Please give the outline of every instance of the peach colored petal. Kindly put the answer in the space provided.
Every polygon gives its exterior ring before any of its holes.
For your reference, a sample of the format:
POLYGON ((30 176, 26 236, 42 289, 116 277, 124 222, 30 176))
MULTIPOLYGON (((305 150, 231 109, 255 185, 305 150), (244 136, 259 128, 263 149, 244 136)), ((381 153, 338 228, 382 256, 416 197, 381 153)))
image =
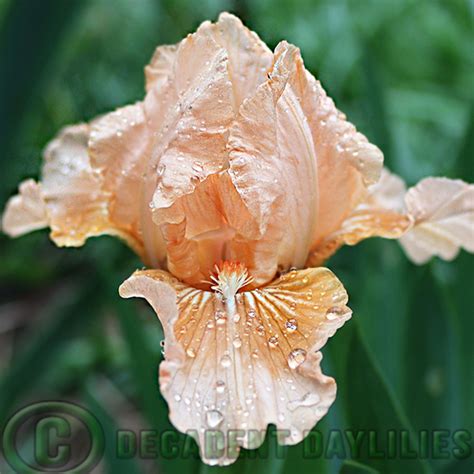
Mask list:
POLYGON ((220 173, 209 177, 197 185, 193 193, 184 196, 176 202, 173 206, 158 213, 154 218, 161 218, 160 225, 167 245, 168 255, 168 268, 174 275, 190 284, 202 287, 203 281, 208 280, 216 263, 226 258, 226 249, 229 239, 233 238, 235 232, 228 224, 225 217, 225 212, 221 199, 222 195, 220 182, 221 178, 220 173))
MULTIPOLYGON (((365 194, 367 184, 373 181, 380 171, 381 153, 343 119, 317 83, 304 68, 298 49, 284 42, 277 47, 274 64, 268 79, 259 85, 254 95, 243 102, 237 118, 230 131, 229 143, 229 169, 215 174, 219 178, 196 181, 195 190, 177 198, 167 209, 157 209, 154 214, 155 222, 161 225, 168 244, 168 266, 178 277, 191 284, 198 285, 207 278, 215 262, 224 259, 238 260, 246 264, 257 286, 270 281, 279 270, 303 266, 320 228, 327 227, 328 218, 341 223, 350 213, 365 194), (345 209, 323 210, 318 199, 319 191, 327 194, 326 185, 332 193, 325 198, 333 204, 341 197, 345 209), (324 173, 333 168, 341 174, 335 179, 330 173, 327 180, 320 181, 319 172, 321 165, 324 173), (333 130, 327 133, 323 118, 328 121, 333 130), (322 108, 320 115, 314 113, 314 106, 322 108), (332 189, 335 182, 339 189, 332 189)), ((218 26, 206 22, 197 32, 214 32, 218 26)))
POLYGON ((110 218, 109 207, 111 193, 103 187, 103 177, 99 171, 92 166, 87 147, 91 127, 85 123, 64 128, 46 147, 44 153, 44 164, 41 182, 37 184, 30 180, 20 185, 20 195, 13 197, 8 204, 3 220, 5 231, 13 235, 19 235, 33 229, 47 226, 51 228, 51 239, 59 246, 82 246, 88 237, 106 234, 120 236, 138 253, 143 255, 141 242, 137 236, 130 233, 127 228, 114 224, 110 218))
POLYGON ((229 137, 230 175, 235 186, 253 217, 259 223, 261 236, 265 235, 271 222, 273 228, 272 237, 269 241, 274 254, 273 270, 275 274, 279 263, 284 268, 303 265, 309 249, 311 237, 314 231, 316 210, 318 201, 317 164, 312 136, 296 90, 297 85, 304 71, 297 48, 281 42, 275 52, 275 63, 268 80, 258 88, 254 96, 244 102, 229 137))
POLYGON ((261 235, 265 237, 268 252, 273 251, 273 270, 303 265, 310 251, 326 246, 326 237, 337 230, 365 196, 367 186, 378 179, 383 159, 381 152, 353 127, 337 109, 316 80, 304 68, 298 49, 282 41, 275 51, 275 64, 268 81, 260 86, 256 94, 242 105, 239 118, 230 133, 230 175, 249 210, 260 224, 261 235), (272 230, 266 228, 271 220, 272 230))
POLYGON ((92 167, 100 174, 102 182, 102 190, 111 197, 107 200, 107 206, 109 217, 114 226, 133 238, 143 246, 142 258, 146 264, 155 267, 162 267, 166 259, 166 247, 159 228, 154 224, 149 203, 151 198, 145 195, 144 180, 152 138, 152 134, 149 129, 146 122, 142 103, 138 103, 118 109, 95 120, 91 124, 91 131, 88 146, 88 150, 92 167))
POLYGON ((2 219, 2 230, 12 237, 17 237, 35 230, 47 227, 48 221, 45 203, 41 193, 40 185, 30 178, 19 185, 19 194, 11 198, 7 204, 5 212, 2 219))
POLYGON ((244 99, 253 95, 259 85, 266 80, 267 74, 273 63, 273 54, 265 44, 260 39, 257 34, 245 27, 238 17, 225 12, 220 14, 217 24, 206 22, 202 24, 199 30, 203 30, 209 33, 218 44, 226 50, 229 60, 228 67, 230 79, 232 83, 234 102, 234 109, 236 113, 244 99))
MULTIPOLYGON (((44 153, 44 164, 41 183, 41 191, 46 204, 52 240, 59 246, 82 246, 87 237, 101 235, 106 233, 121 235, 120 231, 112 229, 108 218, 107 203, 109 196, 102 188, 102 179, 98 172, 92 168, 87 150, 87 145, 90 129, 87 124, 65 127, 46 147, 44 153)), ((130 239, 130 243, 134 248, 138 247, 138 243, 130 239)))
POLYGON ((44 161, 41 184, 42 193, 47 204, 51 237, 59 246, 81 246, 89 235, 96 235, 102 233, 106 220, 106 198, 101 189, 101 177, 92 169, 87 151, 87 145, 89 134, 89 127, 86 123, 65 128, 45 148, 43 157, 44 161))
POLYGON ((181 198, 170 208, 159 214, 165 219, 160 227, 167 243, 168 255, 168 269, 176 276, 189 284, 203 288, 209 286, 202 284, 213 271, 215 263, 225 259, 243 262, 254 279, 253 286, 259 286, 269 281, 274 277, 276 269, 275 235, 280 231, 280 225, 270 222, 264 235, 260 234, 258 224, 248 210, 234 186, 227 171, 211 176, 197 186, 194 192, 181 198))
POLYGON ((248 211, 226 171, 210 177, 198 185, 193 193, 180 199, 169 209, 171 215, 166 215, 167 223, 161 226, 168 245, 168 269, 176 276, 190 284, 204 288, 203 281, 208 280, 216 262, 223 260, 232 260, 244 263, 254 279, 254 285, 259 286, 271 280, 275 274, 275 253, 270 236, 276 232, 274 224, 270 223, 264 236, 260 236, 258 224, 248 211))
POLYGON ((405 213, 405 204, 404 199, 406 191, 406 186, 404 181, 398 176, 390 172, 387 168, 383 168, 379 181, 368 188, 368 194, 367 199, 372 206, 402 213, 405 213))
MULTIPOLYGON (((168 245, 168 267, 174 274, 188 283, 196 285, 207 279, 215 263, 221 260, 237 260, 245 263, 254 279, 255 285, 261 285, 271 280, 279 268, 285 268, 304 263, 314 222, 310 218, 314 209, 310 204, 315 200, 309 199, 309 206, 298 206, 300 195, 286 200, 286 190, 290 185, 291 175, 303 180, 302 192, 311 195, 314 191, 313 182, 315 160, 305 140, 307 129, 301 130, 289 109, 293 106, 298 114, 297 100, 290 93, 280 106, 275 106, 273 94, 281 94, 295 66, 296 48, 289 47, 278 56, 271 79, 260 86, 255 97, 246 101, 242 107, 246 114, 232 130, 230 169, 209 177, 197 185, 193 193, 183 196, 169 208, 155 213, 155 221, 162 226, 168 245), (252 149, 247 155, 245 174, 235 185, 240 159, 238 155, 247 144, 250 136, 260 149, 252 149), (271 200, 276 193, 276 203, 270 205, 266 223, 261 220, 263 212, 257 213, 259 205, 264 206, 262 199, 271 200), (279 157, 274 135, 277 128, 285 148, 286 156, 279 157), (261 117, 263 107, 268 107, 276 118, 273 122, 261 117), (290 234, 286 217, 294 213, 290 234), (268 168, 268 179, 261 175, 263 165, 268 168), (275 186, 276 175, 283 181, 281 185, 275 186), (268 124, 268 139, 264 133, 264 124, 268 124), (292 242, 293 236, 303 236, 298 240, 292 242), (300 162, 293 158, 304 154, 300 162), (252 158, 254 152, 259 154, 256 160, 252 158), (272 171, 271 166, 282 168, 272 171), (276 117, 278 113, 280 117, 277 125, 276 117)), ((303 122, 305 118, 296 116, 303 122)))
POLYGON ((312 250, 318 245, 320 241, 339 228, 343 220, 348 217, 358 204, 365 198, 367 186, 377 182, 381 173, 383 161, 383 154, 377 147, 369 142, 351 123, 346 120, 346 116, 336 108, 333 100, 329 98, 319 82, 308 71, 300 82, 301 96, 305 98, 302 102, 313 136, 315 151, 318 161, 318 178, 319 200, 316 229, 312 239, 312 250))
POLYGON ((357 208, 343 222, 340 228, 321 241, 309 256, 306 266, 316 266, 321 265, 339 249, 342 245, 355 245, 365 239, 373 237, 381 237, 389 239, 398 239, 411 227, 412 221, 408 215, 383 209, 365 207, 362 205, 357 208))
POLYGON ((190 35, 179 44, 171 73, 159 88, 151 88, 145 99, 145 113, 150 129, 154 135, 154 142, 146 173, 146 189, 156 211, 162 208, 168 208, 181 196, 191 193, 198 182, 222 169, 227 159, 226 146, 226 134, 234 115, 232 104, 232 84, 229 78, 227 52, 208 35, 198 30, 196 34, 190 35))
POLYGON ((400 239, 400 243, 410 259, 418 264, 426 263, 431 257, 436 256, 446 260, 451 260, 455 258, 461 247, 470 252, 474 252, 474 185, 466 183, 464 181, 445 178, 429 178, 420 181, 416 186, 409 189, 405 198, 407 212, 414 218, 414 227, 400 239))
MULTIPOLYGON (((218 171, 226 166, 228 158, 226 145, 228 129, 239 105, 245 95, 254 91, 258 85, 266 79, 266 71, 271 66, 273 55, 257 36, 242 25, 240 20, 230 14, 222 14, 216 24, 204 22, 195 34, 184 40, 172 55, 158 51, 153 62, 166 63, 173 56, 173 67, 160 67, 162 71, 159 88, 152 88, 144 104, 153 129, 173 132, 169 134, 160 132, 153 153, 153 163, 159 170, 159 178, 149 170, 147 190, 155 189, 153 200, 155 222, 159 224, 167 242, 168 266, 175 274, 189 283, 197 285, 207 278, 215 263, 229 254, 229 239, 236 235, 239 242, 243 240, 242 233, 248 235, 250 227, 256 228, 254 223, 249 224, 249 215, 229 180, 218 171), (179 98, 181 110, 165 113, 179 98), (176 86, 176 77, 181 81, 182 91, 176 86), (181 133, 173 136, 174 129, 179 128, 181 133), (226 214, 229 209, 235 210, 232 216, 226 214), (173 126, 168 125, 171 119, 176 121, 173 126), (214 174, 216 179, 208 178, 214 174)), ((265 282, 275 274, 274 268, 266 275, 265 282)))
POLYGON ((312 266, 321 265, 343 245, 354 245, 365 239, 373 237, 381 237, 391 239, 398 239, 411 228, 413 221, 404 209, 404 196, 406 188, 404 182, 397 176, 383 169, 379 182, 368 187, 365 198, 343 221, 340 227, 320 241, 308 258, 307 265, 312 266))
MULTIPOLYGON (((229 61, 228 65, 229 77, 232 83, 234 110, 237 112, 240 105, 244 99, 254 93, 258 85, 264 81, 273 61, 273 54, 257 34, 245 27, 238 17, 223 11, 215 24, 208 21, 201 24, 197 33, 210 35, 215 42, 226 51, 229 61)), ((146 87, 147 92, 156 87, 161 88, 174 73, 173 69, 175 64, 179 43, 174 45, 166 45, 157 47, 149 64, 145 67, 146 87)))
POLYGON ((176 59, 176 55, 179 44, 173 45, 165 45, 157 47, 151 59, 150 63, 145 67, 146 91, 148 92, 153 88, 159 88, 166 84, 167 80, 173 73, 173 66, 176 59))
POLYGON ((350 318, 351 312, 347 306, 347 295, 342 285, 330 271, 324 268, 291 271, 266 287, 240 293, 225 293, 233 281, 231 272, 227 281, 219 274, 220 291, 202 291, 185 285, 163 271, 138 271, 120 287, 122 297, 140 296, 147 299, 161 320, 165 333, 165 360, 160 366, 160 388, 169 405, 171 422, 182 432, 193 432, 201 448, 201 455, 206 463, 225 465, 235 461, 240 447, 257 448, 263 440, 262 432, 270 422, 288 433, 281 433, 279 441, 284 444, 294 444, 302 440, 306 433, 325 414, 335 398, 336 386, 333 379, 322 374, 320 367, 321 355, 319 351, 329 337, 350 318), (223 438, 223 451, 216 457, 206 450, 206 436, 210 429, 227 434, 229 430, 244 430, 237 439, 223 438))

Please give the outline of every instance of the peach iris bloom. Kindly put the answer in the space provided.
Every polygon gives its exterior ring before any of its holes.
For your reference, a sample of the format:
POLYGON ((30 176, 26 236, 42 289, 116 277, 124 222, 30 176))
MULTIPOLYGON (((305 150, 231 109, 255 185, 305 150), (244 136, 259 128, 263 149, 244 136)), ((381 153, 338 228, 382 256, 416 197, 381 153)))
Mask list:
POLYGON ((160 366, 160 388, 169 405, 171 422, 181 431, 193 431, 205 463, 229 464, 238 456, 238 447, 255 448, 263 441, 250 430, 264 430, 270 422, 286 432, 279 442, 295 445, 325 415, 337 395, 335 380, 321 373, 321 347, 351 316, 344 287, 330 270, 320 265, 341 246, 374 236, 399 239, 410 259, 420 264, 435 255, 452 260, 462 246, 473 253, 474 187, 459 180, 428 178, 407 191, 402 180, 383 169, 383 155, 339 111, 318 82, 305 68, 298 48, 282 41, 273 52, 235 17, 224 12, 216 23, 205 22, 177 45, 158 47, 146 69, 146 95, 144 100, 83 124, 64 128, 45 150, 42 181, 23 181, 18 195, 10 199, 3 220, 3 230, 14 237, 42 227, 51 227, 51 237, 58 246, 81 246, 90 235, 113 234, 124 239, 150 269, 135 272, 119 289, 122 297, 145 297, 159 316, 165 332, 165 359, 160 366), (215 459, 203 447, 207 429, 244 430, 232 447, 215 459))

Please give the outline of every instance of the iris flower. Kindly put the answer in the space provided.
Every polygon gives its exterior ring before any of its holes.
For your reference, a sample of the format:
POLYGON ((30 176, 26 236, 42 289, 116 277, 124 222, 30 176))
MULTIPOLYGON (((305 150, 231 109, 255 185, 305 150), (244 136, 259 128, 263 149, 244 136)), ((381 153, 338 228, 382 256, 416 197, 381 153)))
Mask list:
POLYGON ((206 22, 175 46, 159 46, 145 69, 146 94, 143 100, 82 124, 66 127, 45 148, 42 181, 27 180, 20 185, 18 195, 10 199, 3 218, 3 230, 11 236, 50 226, 52 240, 59 246, 82 246, 88 237, 106 234, 120 236, 141 258, 148 269, 137 271, 119 287, 122 297, 143 297, 150 303, 162 323, 165 335, 165 358, 159 370, 161 392, 168 402, 171 420, 178 430, 194 434, 206 463, 226 465, 237 459, 239 447, 256 448, 264 438, 254 435, 273 423, 281 432, 280 443, 297 444, 326 413, 336 397, 336 382, 321 372, 321 350, 328 339, 351 317, 346 290, 336 276, 322 264, 342 245, 353 245, 371 236, 398 239, 410 259, 421 264, 435 255, 450 261, 462 247, 473 253, 474 186, 457 179, 427 178, 408 191, 400 178, 383 169, 383 154, 340 113, 314 76, 305 69, 299 49, 283 40, 273 52, 235 16, 222 13, 216 23, 206 22), (222 438, 220 456, 211 456, 204 447, 207 432, 237 430, 238 436, 222 438))

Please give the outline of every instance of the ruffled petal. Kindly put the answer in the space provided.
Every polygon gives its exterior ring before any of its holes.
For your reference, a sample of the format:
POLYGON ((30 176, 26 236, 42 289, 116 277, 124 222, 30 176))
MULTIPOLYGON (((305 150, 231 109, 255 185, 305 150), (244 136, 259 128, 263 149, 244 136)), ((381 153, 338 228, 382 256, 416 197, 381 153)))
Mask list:
POLYGON ((231 14, 225 12, 220 14, 217 23, 204 22, 199 29, 208 32, 217 43, 226 50, 229 59, 228 68, 233 91, 233 103, 236 114, 243 101, 254 94, 258 86, 265 81, 273 62, 273 54, 257 34, 245 27, 239 18, 231 14))
POLYGON ((297 91, 298 84, 304 74, 303 66, 297 48, 282 42, 275 51, 275 63, 268 80, 259 87, 255 95, 243 103, 237 120, 231 130, 229 141, 230 168, 229 173, 233 183, 254 219, 259 225, 260 237, 266 237, 273 254, 273 275, 279 267, 303 266, 306 259, 315 225, 316 210, 318 201, 317 164, 313 140, 297 91))
POLYGON ((367 201, 371 206, 398 212, 403 214, 405 211, 405 200, 406 186, 404 181, 400 177, 395 174, 390 172, 387 168, 383 168, 381 174, 379 181, 368 188, 367 201))
POLYGON ((353 245, 366 238, 375 237, 398 239, 409 258, 417 264, 424 264, 434 256, 438 256, 446 260, 453 260, 461 248, 474 253, 474 186, 459 180, 444 178, 427 178, 408 190, 400 177, 384 169, 379 182, 369 187, 366 198, 343 222, 341 227, 324 239, 310 255, 307 264, 313 266, 321 265, 343 244, 353 245))
POLYGON ((140 244, 140 255, 146 264, 155 267, 164 267, 166 260, 166 246, 159 228, 152 220, 152 211, 149 205, 152 196, 146 194, 144 175, 147 169, 149 153, 153 138, 152 133, 146 123, 142 102, 138 103, 120 108, 93 121, 90 126, 91 130, 88 145, 88 150, 92 167, 101 176, 101 185, 103 192, 110 196, 107 200, 107 209, 110 221, 118 229, 140 244))
POLYGON ((171 72, 159 87, 151 88, 144 101, 147 122, 154 135, 154 143, 146 170, 147 192, 151 192, 150 198, 156 214, 160 209, 170 207, 178 198, 192 192, 197 184, 208 176, 221 170, 227 160, 226 143, 226 134, 234 115, 232 103, 232 86, 228 72, 228 57, 225 49, 219 46, 214 39, 200 28, 196 33, 188 36, 178 45, 171 72))
POLYGON ((307 263, 308 267, 321 265, 343 245, 355 245, 366 238, 379 237, 391 239, 397 239, 406 234, 413 224, 413 218, 405 212, 404 197, 406 189, 404 181, 384 168, 380 179, 376 184, 369 186, 364 199, 341 223, 340 227, 321 240, 316 247, 310 254, 307 263))
MULTIPOLYGON (((275 51, 275 63, 268 81, 260 86, 255 95, 243 103, 238 120, 231 130, 229 141, 230 151, 230 173, 234 184, 251 213, 260 225, 261 237, 273 254, 273 270, 302 266, 311 252, 319 252, 328 246, 328 237, 339 229, 367 194, 367 187, 378 180, 383 159, 381 152, 356 130, 335 107, 318 82, 305 69, 297 48, 282 42, 275 51)), ((396 216, 392 216, 391 222, 380 222, 379 216, 371 216, 363 225, 365 234, 373 234, 373 227, 395 227, 396 216)), ((357 222, 352 224, 344 233, 352 235, 357 222)))
POLYGON ((88 237, 105 233, 108 227, 107 210, 107 194, 102 191, 101 184, 101 176, 92 168, 87 150, 87 146, 90 129, 88 124, 65 127, 46 147, 44 153, 44 164, 42 173, 41 190, 46 203, 52 240, 59 246, 82 246, 88 237))
MULTIPOLYGON (((102 128, 103 123, 111 120, 109 115, 90 125, 83 124, 66 127, 46 146, 44 153, 44 165, 40 184, 30 180, 20 185, 20 194, 10 199, 3 217, 3 227, 6 232, 14 236, 36 229, 49 226, 51 230, 50 238, 59 246, 82 246, 88 237, 106 234, 118 236, 126 241, 143 259, 147 261, 140 235, 127 215, 120 217, 121 213, 128 212, 133 206, 128 202, 124 188, 118 189, 111 185, 116 174, 121 172, 122 168, 106 161, 115 159, 120 162, 121 157, 120 142, 115 142, 107 149, 102 128), (93 146, 100 144, 95 151, 94 160, 89 156, 88 144, 92 130, 98 134, 93 146), (118 191, 124 191, 121 195, 118 191)), ((119 129, 113 128, 115 134, 119 129)), ((122 115, 119 110, 116 115, 122 115)))
MULTIPOLYGON (((227 78, 231 83, 234 102, 242 103, 236 122, 231 126, 228 144, 230 168, 219 175, 227 173, 232 179, 231 185, 224 179, 205 181, 211 174, 218 174, 218 166, 205 166, 199 161, 194 174, 187 171, 201 151, 180 157, 186 165, 174 162, 180 173, 170 172, 169 187, 164 186, 168 165, 160 160, 160 180, 152 202, 156 207, 154 218, 160 225, 169 242, 168 264, 188 283, 199 284, 215 262, 210 256, 236 259, 245 263, 258 284, 264 284, 273 278, 277 271, 304 265, 310 251, 317 252, 328 245, 327 238, 339 229, 348 218, 354 218, 353 212, 366 195, 367 186, 377 181, 383 160, 381 152, 356 130, 335 107, 318 82, 305 69, 298 49, 284 42, 277 47, 272 68, 266 81, 260 74, 247 90, 254 93, 242 101, 237 91, 242 85, 235 80, 236 64, 248 63, 255 72, 256 61, 266 65, 270 59, 268 52, 234 16, 222 15, 216 25, 205 22, 194 36, 187 38, 186 49, 192 49, 194 42, 200 42, 210 55, 225 50, 227 78), (226 207, 222 194, 216 188, 216 181, 224 182, 228 193, 234 196, 236 190, 239 197, 233 199, 234 207, 226 207), (254 225, 243 229, 230 224, 237 212, 243 213, 241 202, 245 205, 246 222, 252 221, 254 225), (202 206, 177 203, 179 199, 207 203, 205 214, 202 206), (202 222, 195 227, 192 212, 200 216, 202 222), (253 48, 260 52, 253 58, 245 51, 253 48)), ((368 218, 362 226, 365 237, 377 234, 377 227, 389 228, 382 235, 400 236, 397 214, 384 222, 376 215, 368 218)), ((346 231, 347 239, 337 237, 342 243, 354 239, 353 234, 359 232, 360 225, 353 222, 346 231)), ((227 157, 218 149, 207 155, 221 158, 217 160, 225 169, 227 157)), ((194 54, 195 68, 202 67, 202 57, 194 54)), ((184 40, 174 57, 178 66, 179 50, 184 47, 184 40)), ((201 143, 202 137, 191 135, 195 143, 201 143)), ((155 96, 165 95, 164 87, 155 96)))
POLYGON ((8 201, 5 212, 2 219, 2 230, 12 237, 17 237, 35 230, 41 229, 48 226, 48 221, 45 202, 41 193, 40 185, 30 178, 19 185, 19 194, 13 197, 8 201))
POLYGON ((255 448, 261 444, 267 424, 272 423, 281 431, 279 441, 284 444, 294 444, 302 440, 305 435, 326 412, 334 400, 336 392, 335 380, 321 374, 320 363, 322 357, 319 351, 330 336, 350 318, 351 312, 347 305, 347 295, 341 283, 327 268, 317 268, 287 273, 266 287, 254 290, 228 294, 225 287, 218 291, 201 291, 182 283, 163 271, 138 271, 120 287, 122 297, 140 296, 147 299, 162 322, 165 334, 165 361, 160 364, 160 382, 161 392, 169 404, 171 421, 181 431, 191 433, 199 443, 203 460, 208 463, 225 465, 235 461, 240 447, 255 448), (209 443, 217 441, 221 449, 209 452, 209 443), (232 439, 231 430, 239 430, 238 436, 232 439))
POLYGON ((461 180, 454 180, 446 178, 430 178, 421 181, 415 186, 409 189, 405 197, 406 209, 414 221, 413 227, 400 239, 400 243, 410 259, 417 264, 423 264, 435 255, 445 260, 451 260, 455 258, 461 247, 470 252, 474 252, 474 186, 461 180))
POLYGON ((168 79, 173 73, 173 66, 176 59, 176 54, 178 50, 179 43, 174 45, 165 45, 157 47, 149 63, 145 68, 146 90, 148 92, 153 88, 159 88, 164 86, 168 80, 168 79))
POLYGON ((337 109, 333 101, 326 93, 319 82, 307 71, 300 84, 302 103, 311 129, 318 163, 318 178, 319 200, 316 229, 312 239, 311 250, 315 249, 325 238, 340 227, 342 223, 367 196, 367 187, 377 182, 381 173, 383 162, 383 154, 376 146, 370 143, 364 135, 357 131, 354 125, 349 122, 344 114, 337 109))
MULTIPOLYGON (((154 214, 155 223, 160 224, 168 244, 168 264, 173 273, 188 283, 199 286, 207 277, 216 261, 232 259, 244 262, 254 279, 255 286, 265 284, 273 278, 277 271, 303 266, 317 238, 319 247, 327 245, 319 235, 322 228, 332 228, 335 222, 340 224, 348 217, 365 194, 367 185, 375 180, 379 173, 382 159, 380 152, 355 130, 334 107, 311 75, 305 70, 298 49, 284 42, 276 48, 274 63, 268 78, 258 86, 254 95, 243 101, 237 119, 231 128, 228 144, 229 154, 229 168, 200 180, 195 180, 194 190, 178 198, 167 209, 159 208, 154 214), (320 205, 320 192, 326 193, 325 200, 332 205, 340 199, 344 209, 325 209, 326 204, 320 205), (335 169, 341 176, 334 177, 330 169, 335 169), (314 113, 313 107, 320 107, 320 115, 314 113), (327 177, 320 180, 320 168, 327 177)), ((205 22, 197 32, 210 32, 217 42, 222 41, 215 33, 218 26, 205 22)), ((233 55, 229 53, 229 71, 233 55)), ((376 221, 366 225, 378 226, 376 221)))

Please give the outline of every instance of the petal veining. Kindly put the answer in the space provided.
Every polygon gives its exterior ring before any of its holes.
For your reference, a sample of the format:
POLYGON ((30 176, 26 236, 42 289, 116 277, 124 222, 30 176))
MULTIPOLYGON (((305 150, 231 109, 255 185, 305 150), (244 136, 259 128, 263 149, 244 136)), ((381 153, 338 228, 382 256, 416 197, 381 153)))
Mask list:
POLYGON ((263 440, 262 434, 269 423, 274 423, 281 432, 279 442, 292 445, 302 440, 305 433, 325 414, 335 398, 336 386, 333 379, 322 375, 320 365, 322 355, 319 351, 329 337, 351 317, 351 310, 346 306, 347 295, 342 285, 328 269, 319 268, 289 272, 267 286, 256 290, 239 292, 233 298, 223 298, 222 293, 195 289, 178 281, 164 271, 138 271, 122 285, 120 291, 123 297, 140 296, 146 298, 158 314, 165 331, 165 360, 160 366, 160 388, 170 407, 170 417, 174 425, 183 432, 194 432, 204 461, 211 464, 230 464, 238 455, 239 446, 256 449, 263 440), (209 452, 206 442, 210 430, 218 430, 223 448, 217 452, 209 452), (230 430, 242 430, 241 436, 233 440, 227 436, 230 430))

